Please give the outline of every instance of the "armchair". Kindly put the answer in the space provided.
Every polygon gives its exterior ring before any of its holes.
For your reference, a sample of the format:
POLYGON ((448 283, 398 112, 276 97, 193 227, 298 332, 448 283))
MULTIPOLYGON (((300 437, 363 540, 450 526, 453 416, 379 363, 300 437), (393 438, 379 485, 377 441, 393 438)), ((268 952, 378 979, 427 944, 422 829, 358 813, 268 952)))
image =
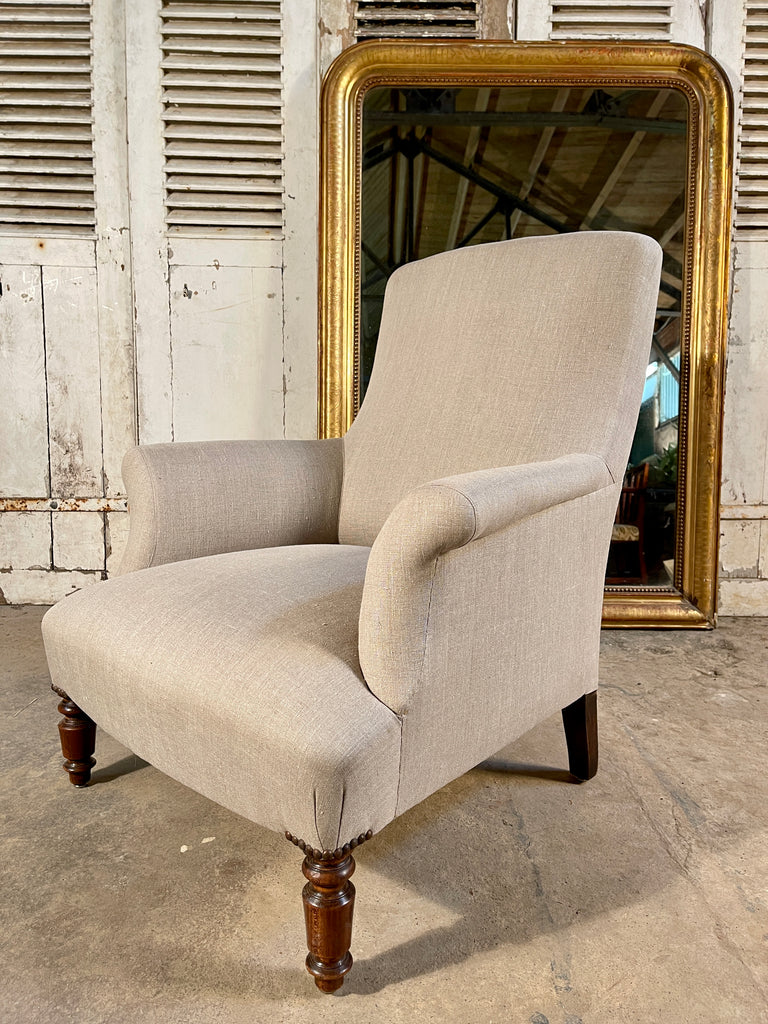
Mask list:
POLYGON ((88 784, 96 722, 170 776, 262 826, 285 833, 304 853, 307 966, 322 991, 336 990, 351 966, 354 849, 400 814, 558 710, 563 711, 571 772, 589 779, 597 769, 596 687, 603 576, 616 504, 640 400, 656 302, 662 250, 648 237, 616 231, 519 239, 444 253, 399 269, 388 285, 376 363, 362 411, 343 440, 171 444, 129 451, 125 464, 132 532, 120 575, 69 597, 46 613, 43 629, 54 687, 61 696, 63 764, 75 786, 88 784))

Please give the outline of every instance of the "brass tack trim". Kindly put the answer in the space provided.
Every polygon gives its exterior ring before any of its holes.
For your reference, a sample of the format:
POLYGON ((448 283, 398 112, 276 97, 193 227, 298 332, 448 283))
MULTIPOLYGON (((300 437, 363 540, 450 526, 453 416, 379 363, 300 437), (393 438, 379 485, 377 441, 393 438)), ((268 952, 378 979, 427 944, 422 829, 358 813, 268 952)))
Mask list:
POLYGON ((286 831, 284 837, 308 856, 317 861, 323 862, 340 860, 348 855, 357 847, 373 837, 373 831, 369 829, 366 833, 360 835, 332 851, 315 849, 303 840, 286 831))

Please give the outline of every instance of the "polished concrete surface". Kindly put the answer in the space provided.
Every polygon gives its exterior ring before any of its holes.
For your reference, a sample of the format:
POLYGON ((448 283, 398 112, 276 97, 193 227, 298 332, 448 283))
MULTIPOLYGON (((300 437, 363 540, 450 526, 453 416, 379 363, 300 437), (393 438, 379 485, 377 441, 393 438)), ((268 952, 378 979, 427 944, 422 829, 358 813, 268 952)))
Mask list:
POLYGON ((300 854, 281 837, 250 824, 163 776, 100 732, 93 786, 76 791, 60 769, 56 712, 39 635, 40 608, 0 608, 0 671, 7 724, 0 755, 0 1022, 11 1024, 248 1024, 264 1022, 456 1022, 460 1024, 755 1024, 768 1021, 768 689, 768 619, 729 619, 714 632, 612 632, 603 634, 600 772, 588 785, 569 783, 559 715, 501 753, 495 767, 472 771, 397 820, 358 852, 354 968, 339 995, 322 996, 303 967, 300 854))

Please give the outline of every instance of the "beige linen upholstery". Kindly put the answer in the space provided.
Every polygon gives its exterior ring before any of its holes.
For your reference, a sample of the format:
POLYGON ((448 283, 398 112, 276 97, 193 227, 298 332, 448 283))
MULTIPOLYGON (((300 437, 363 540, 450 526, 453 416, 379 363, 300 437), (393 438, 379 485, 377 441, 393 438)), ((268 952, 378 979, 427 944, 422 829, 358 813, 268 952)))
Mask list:
POLYGON ((621 232, 582 232, 477 246, 438 255, 401 268, 389 280, 371 382, 360 413, 344 439, 344 471, 339 530, 341 543, 372 544, 389 512, 407 492, 427 481, 474 470, 551 460, 565 454, 593 454, 605 460, 616 482, 623 478, 647 363, 662 252, 652 238, 621 232))
POLYGON ((410 493, 388 518, 372 549, 363 595, 360 624, 360 661, 370 689, 403 719, 403 739, 397 814, 495 752, 546 716, 564 707, 596 685, 602 580, 610 535, 597 527, 612 522, 617 492, 603 461, 594 456, 572 456, 545 463, 472 473, 433 482, 410 493), (557 643, 541 642, 556 625, 557 643), (587 599, 574 600, 574 589, 581 593, 588 584, 587 599))
POLYGON ((341 440, 331 439, 324 441, 253 441, 197 442, 149 445, 129 450, 123 462, 123 476, 130 498, 130 540, 120 568, 121 573, 179 560, 230 551, 302 543, 331 543, 337 540, 338 508, 343 469, 341 440))
POLYGON ((126 467, 133 526, 124 575, 66 599, 45 617, 44 632, 53 680, 99 723, 166 772, 252 820, 329 849, 386 822, 545 718, 595 688, 603 578, 614 514, 640 400, 656 302, 662 250, 638 234, 597 232, 496 243, 439 255, 396 271, 387 290, 376 363, 362 410, 343 442, 267 442, 157 446, 130 454, 126 467))
POLYGON ((185 561, 123 575, 103 585, 84 589, 56 606, 45 617, 45 635, 55 679, 102 726, 164 772, 240 814, 278 831, 288 829, 325 849, 370 829, 378 830, 394 817, 400 748, 400 721, 365 687, 357 656, 357 620, 369 549, 336 545, 308 545, 245 551, 185 561))

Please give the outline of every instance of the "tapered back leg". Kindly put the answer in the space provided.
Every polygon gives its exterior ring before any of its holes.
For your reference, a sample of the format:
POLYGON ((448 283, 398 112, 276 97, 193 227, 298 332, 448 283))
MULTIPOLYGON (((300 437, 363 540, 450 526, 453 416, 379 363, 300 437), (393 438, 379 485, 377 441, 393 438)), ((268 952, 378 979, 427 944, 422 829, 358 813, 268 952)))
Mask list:
POLYGON ((584 695, 562 710, 562 715, 567 745, 570 773, 582 781, 587 781, 595 776, 598 765, 597 690, 584 695))

